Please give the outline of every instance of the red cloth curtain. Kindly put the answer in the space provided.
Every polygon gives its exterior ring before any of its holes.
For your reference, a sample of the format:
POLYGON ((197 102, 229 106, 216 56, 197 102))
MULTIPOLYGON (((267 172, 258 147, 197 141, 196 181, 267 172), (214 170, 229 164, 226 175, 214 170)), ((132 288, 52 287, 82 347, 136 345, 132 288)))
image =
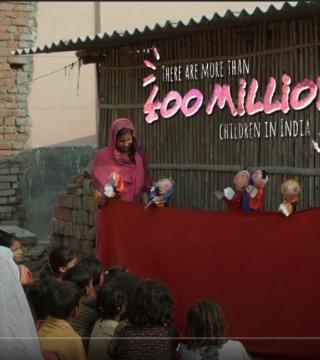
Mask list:
POLYGON ((320 359, 320 240, 318 236, 320 219, 320 207, 295 213, 287 219, 279 213, 266 213, 222 212, 169 208, 144 210, 142 205, 112 200, 101 212, 102 219, 101 224, 102 260, 105 267, 121 264, 147 278, 153 278, 164 282, 171 290, 176 304, 175 323, 181 331, 185 330, 185 315, 189 306, 197 300, 210 297, 221 306, 230 329, 230 336, 243 342, 249 351, 279 359, 320 359))

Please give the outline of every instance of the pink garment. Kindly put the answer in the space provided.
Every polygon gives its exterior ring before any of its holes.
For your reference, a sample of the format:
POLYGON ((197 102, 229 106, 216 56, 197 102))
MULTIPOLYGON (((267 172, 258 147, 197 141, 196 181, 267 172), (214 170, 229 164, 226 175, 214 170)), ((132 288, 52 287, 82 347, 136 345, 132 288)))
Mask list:
POLYGON ((134 127, 130 120, 123 118, 119 118, 113 122, 109 134, 108 146, 98 150, 94 158, 92 174, 93 174, 93 183, 97 190, 103 193, 104 191, 104 185, 107 183, 110 173, 115 172, 122 176, 124 183, 124 191, 121 195, 122 200, 139 203, 140 202, 143 191, 149 191, 152 185, 152 183, 147 164, 142 150, 138 147, 134 127), (136 150, 134 155, 135 163, 125 158, 125 156, 115 149, 115 145, 117 133, 123 128, 128 128, 133 131, 134 143, 136 150))
MULTIPOLYGON (((152 185, 152 182, 147 162, 142 151, 137 145, 137 141, 134 126, 131 121, 125 118, 119 118, 113 122, 109 132, 108 146, 97 151, 93 163, 92 174, 94 187, 103 194, 104 191, 104 187, 108 180, 109 173, 116 172, 122 176, 124 183, 124 190, 121 196, 122 200, 138 203, 141 202, 141 198, 144 191, 149 192, 152 185), (123 128, 128 128, 132 130, 133 134, 134 142, 133 142, 136 149, 134 156, 135 162, 130 161, 122 154, 115 149, 117 133, 123 128)), ((100 229, 100 212, 98 209, 96 216, 96 255, 99 259, 101 258, 100 229)))
POLYGON ((25 265, 21 264, 17 266, 18 267, 20 275, 20 281, 22 285, 31 284, 33 281, 33 277, 32 273, 25 265))

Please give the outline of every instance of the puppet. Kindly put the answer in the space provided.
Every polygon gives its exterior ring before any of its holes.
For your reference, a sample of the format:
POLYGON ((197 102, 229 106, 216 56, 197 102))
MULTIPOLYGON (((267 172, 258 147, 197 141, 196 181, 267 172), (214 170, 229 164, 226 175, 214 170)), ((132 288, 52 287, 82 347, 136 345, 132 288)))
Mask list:
POLYGON ((301 188, 299 183, 298 180, 294 179, 287 179, 281 183, 281 192, 283 197, 283 201, 280 205, 279 207, 279 211, 283 213, 287 217, 293 213, 296 209, 296 207, 298 200, 301 188))
POLYGON ((155 207, 165 207, 174 191, 173 185, 174 185, 173 181, 171 179, 165 178, 161 178, 151 189, 150 194, 149 201, 145 208, 147 209, 148 207, 152 205, 155 207))
POLYGON ((223 192, 217 191, 215 193, 216 197, 220 200, 224 200, 228 204, 229 210, 242 210, 240 209, 246 210, 243 205, 243 196, 247 186, 249 185, 250 173, 246 170, 239 170, 235 175, 233 179, 234 187, 235 191, 230 187, 225 188, 223 192))
POLYGON ((114 172, 112 172, 108 177, 109 182, 105 184, 104 189, 104 195, 109 198, 117 197, 121 196, 120 195, 124 190, 124 184, 123 179, 121 175, 114 172))
POLYGON ((261 210, 262 206, 263 206, 264 196, 264 188, 266 184, 268 181, 268 176, 266 171, 261 169, 254 170, 251 176, 252 180, 252 185, 249 184, 246 190, 248 192, 249 196, 249 209, 254 211, 257 210, 261 210))
POLYGON ((104 192, 103 194, 99 191, 94 188, 92 184, 91 185, 92 195, 96 202, 99 203, 102 199, 104 194, 106 198, 120 198, 121 194, 124 190, 124 184, 123 179, 121 175, 114 172, 112 172, 108 177, 108 181, 105 185, 104 188, 104 192))

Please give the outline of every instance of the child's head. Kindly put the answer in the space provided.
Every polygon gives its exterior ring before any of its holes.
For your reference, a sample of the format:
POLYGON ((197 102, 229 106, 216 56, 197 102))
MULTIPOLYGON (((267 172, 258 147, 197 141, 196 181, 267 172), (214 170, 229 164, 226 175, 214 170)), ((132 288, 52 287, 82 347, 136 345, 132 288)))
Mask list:
POLYGON ((187 313, 187 337, 202 337, 206 338, 211 337, 215 339, 196 339, 189 342, 192 347, 198 347, 211 345, 219 347, 223 345, 227 340, 223 338, 227 337, 227 332, 226 325, 224 319, 223 313, 219 305, 214 303, 211 299, 205 299, 193 304, 190 308, 187 313))
POLYGON ((81 292, 77 285, 72 282, 68 281, 59 281, 55 286, 51 288, 50 294, 50 298, 48 300, 48 311, 51 316, 59 319, 68 320, 76 317, 79 312, 79 307, 81 292))
POLYGON ((11 234, 6 232, 2 230, 0 230, 0 246, 4 246, 5 247, 10 248, 13 253, 13 258, 16 263, 20 263, 22 260, 22 249, 21 240, 16 237, 15 234, 11 234))
POLYGON ((92 258, 87 257, 89 258, 84 258, 80 260, 78 264, 84 267, 88 272, 92 278, 92 283, 94 288, 97 289, 103 285, 104 279, 104 273, 101 261, 96 258, 90 257, 92 258))
POLYGON ((37 320, 44 320, 49 313, 48 303, 49 303, 53 289, 61 283, 53 277, 49 277, 35 282, 28 285, 25 289, 27 299, 33 310, 37 320))
POLYGON ((89 297, 91 296, 94 291, 94 289, 92 283, 92 278, 86 268, 80 264, 76 264, 75 266, 69 269, 64 273, 63 277, 63 281, 70 281, 76 284, 80 290, 81 292, 81 299, 84 300, 89 297))
POLYGON ((98 310, 102 318, 106 320, 110 319, 113 320, 120 321, 121 315, 125 312, 127 305, 127 296, 125 291, 115 282, 110 282, 99 289, 97 301, 98 310))
POLYGON ((126 267, 121 265, 116 265, 106 269, 104 275, 104 279, 105 283, 107 283, 111 281, 121 274, 128 271, 126 267))
POLYGON ((154 280, 144 280, 136 286, 132 303, 129 303, 128 314, 128 320, 133 326, 142 327, 150 325, 152 326, 161 325, 161 326, 170 324, 174 303, 168 288, 161 282, 154 280))
POLYGON ((62 278, 63 274, 69 269, 76 265, 77 259, 77 255, 75 251, 64 246, 58 246, 50 251, 49 256, 48 264, 50 272, 56 277, 58 278, 62 278))

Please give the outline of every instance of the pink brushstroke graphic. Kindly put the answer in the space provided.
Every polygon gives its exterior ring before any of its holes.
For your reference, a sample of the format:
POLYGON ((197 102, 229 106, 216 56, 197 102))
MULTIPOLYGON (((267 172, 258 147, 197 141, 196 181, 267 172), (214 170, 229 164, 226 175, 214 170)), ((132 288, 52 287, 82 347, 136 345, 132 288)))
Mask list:
POLYGON ((239 116, 243 116, 245 113, 244 100, 246 93, 245 89, 247 84, 245 80, 241 78, 239 80, 238 103, 237 110, 239 116))
POLYGON ((290 109, 289 102, 289 97, 291 80, 290 76, 286 75, 288 74, 283 74, 282 77, 282 83, 283 81, 282 90, 281 105, 281 109, 283 113, 287 113, 290 109))
POLYGON ((214 107, 217 102, 219 109, 223 109, 227 101, 232 116, 236 116, 237 115, 237 111, 233 102, 230 91, 230 86, 226 84, 225 83, 222 87, 220 84, 215 84, 213 92, 213 94, 210 99, 206 108, 206 113, 211 116, 214 107))
POLYGON ((281 105, 280 101, 277 100, 273 102, 272 101, 276 88, 276 81, 274 77, 270 77, 269 80, 265 94, 263 101, 264 109, 265 114, 270 114, 281 109, 281 105))
POLYGON ((297 84, 292 91, 290 95, 290 101, 291 107, 295 110, 300 110, 306 107, 312 103, 312 101, 316 98, 317 92, 317 85, 312 80, 304 79, 297 84), (300 94, 304 91, 306 91, 309 90, 309 94, 307 94, 304 98, 299 100, 300 94))
POLYGON ((152 48, 153 52, 153 54, 156 60, 159 61, 160 60, 160 56, 156 47, 153 46, 152 48))
POLYGON ((189 90, 188 92, 184 97, 181 106, 181 110, 183 114, 187 117, 190 117, 194 115, 199 110, 202 105, 203 101, 203 96, 202 92, 198 89, 194 89, 189 90), (196 99, 195 103, 190 107, 188 107, 189 104, 191 100, 196 99))
POLYGON ((144 60, 144 63, 147 67, 153 69, 151 70, 156 70, 156 66, 154 64, 148 60, 144 60))
POLYGON ((144 106, 144 112, 147 116, 145 118, 146 122, 150 124, 151 123, 157 120, 158 120, 159 117, 155 110, 159 110, 161 106, 161 102, 158 101, 154 102, 155 97, 156 97, 159 90, 159 88, 157 85, 153 85, 153 87, 149 96, 144 106))
POLYGON ((143 87, 145 87, 150 84, 154 82, 156 80, 156 76, 155 78, 154 74, 151 74, 149 75, 143 79, 143 87))
POLYGON ((253 115, 259 112, 263 111, 264 107, 263 108, 263 103, 260 101, 259 101, 255 103, 256 94, 258 89, 258 82, 256 79, 252 79, 252 80, 248 94, 246 101, 246 110, 248 115, 253 115))
MULTIPOLYGON (((316 107, 320 112, 320 76, 316 77, 315 81, 308 79, 304 79, 291 88, 291 77, 286 74, 282 74, 281 80, 282 84, 278 97, 274 98, 277 90, 277 83, 274 77, 270 76, 263 97, 259 94, 263 101, 256 101, 257 94, 259 86, 257 79, 253 78, 249 86, 246 79, 240 78, 238 82, 237 106, 235 106, 229 84, 225 84, 213 83, 213 91, 205 110, 208 115, 212 114, 213 110, 216 105, 222 110, 227 105, 232 116, 236 116, 253 115, 263 111, 267 115, 280 111, 287 114, 291 109, 300 110, 306 108, 317 98, 316 103, 316 107)), ((204 99, 204 95, 200 89, 193 88, 184 95, 175 90, 170 90, 160 101, 155 101, 159 91, 159 87, 154 84, 144 107, 145 121, 150 124, 159 119, 159 113, 164 118, 170 118, 177 114, 180 110, 185 117, 190 117, 196 114, 200 110, 203 105, 204 99)), ((146 76, 143 80, 143 88, 156 81, 156 77, 153 73, 146 76)), ((156 63, 148 60, 143 60, 146 67, 155 71, 157 67, 156 63)), ((154 57, 158 61, 160 58, 157 48, 153 45, 152 49, 154 57)))
POLYGON ((312 145, 315 151, 316 150, 319 154, 320 152, 320 148, 318 144, 315 140, 312 140, 312 145))
MULTIPOLYGON (((320 110, 320 91, 319 94, 319 95, 316 102, 316 106, 317 110, 320 110)), ((318 87, 319 91, 320 90, 320 77, 319 75, 316 79, 316 83, 318 87)))
POLYGON ((181 106, 182 99, 180 94, 176 91, 170 91, 166 96, 163 101, 161 106, 160 113, 163 118, 169 118, 175 115, 179 110, 181 106), (175 103, 172 107, 168 109, 168 106, 170 102, 175 101, 175 103))

